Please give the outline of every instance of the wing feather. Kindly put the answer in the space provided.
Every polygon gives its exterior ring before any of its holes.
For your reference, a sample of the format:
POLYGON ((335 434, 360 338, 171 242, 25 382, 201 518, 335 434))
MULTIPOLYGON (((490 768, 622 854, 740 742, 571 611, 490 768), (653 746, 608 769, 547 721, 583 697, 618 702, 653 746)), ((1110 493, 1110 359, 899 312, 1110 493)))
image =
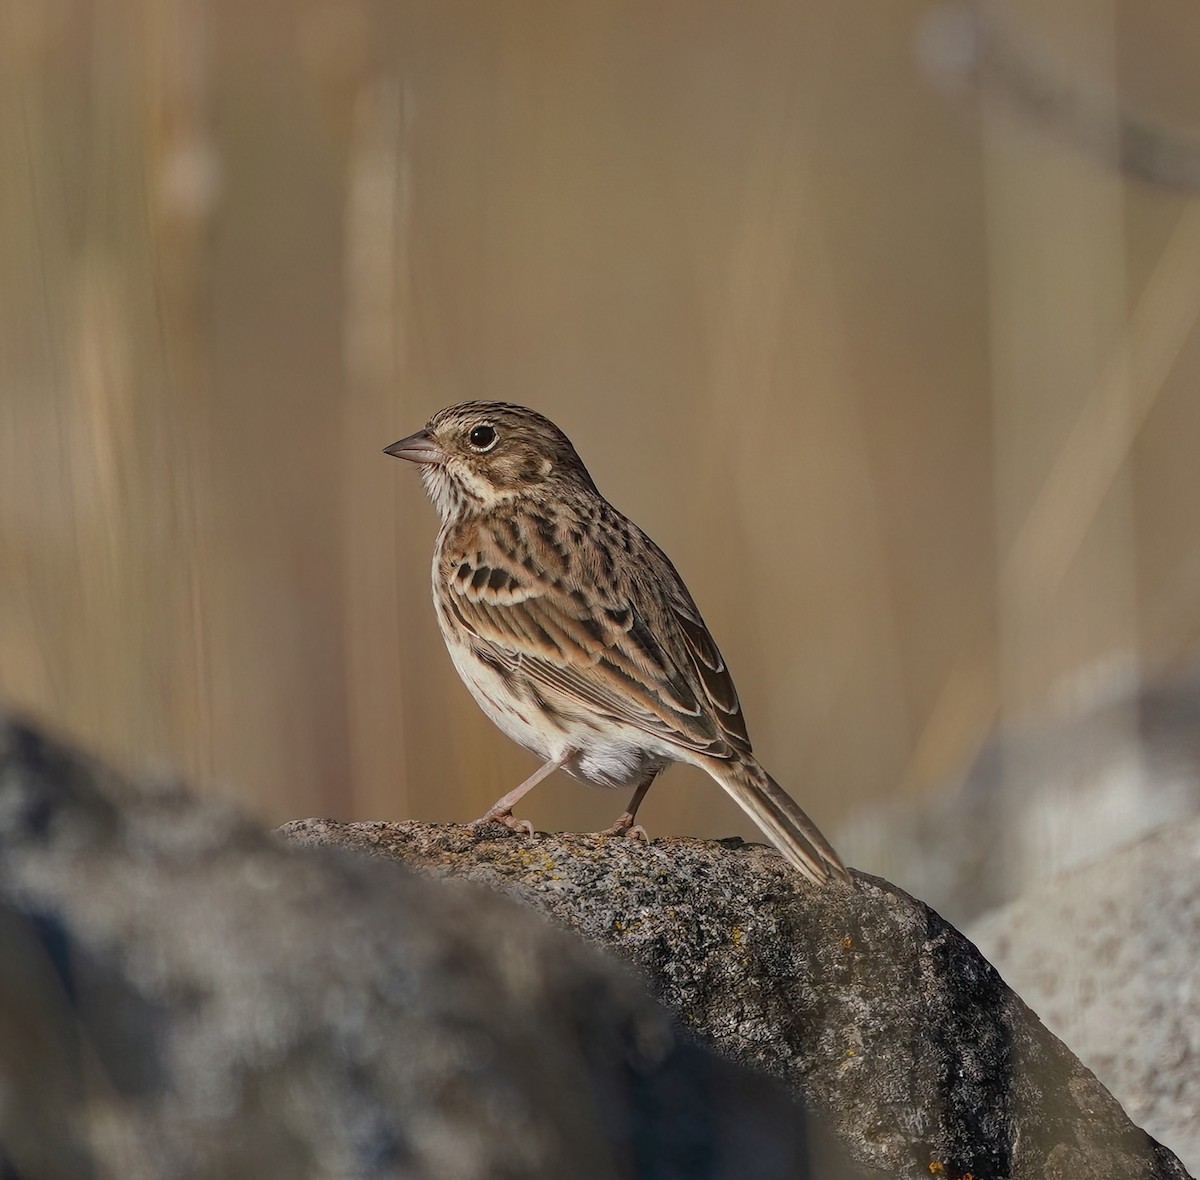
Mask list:
POLYGON ((441 550, 439 587, 442 601, 478 645, 513 674, 528 676, 542 691, 553 693, 557 709, 600 714, 681 747, 724 759, 750 749, 735 689, 721 657, 681 580, 666 556, 630 523, 620 518, 621 527, 634 530, 638 545, 633 568, 604 561, 604 538, 574 523, 568 546, 561 541, 561 531, 539 516, 518 532, 507 519, 497 543, 495 530, 478 523, 461 537, 447 536, 441 550), (612 570, 607 578, 583 577, 583 571, 612 570), (637 569, 638 556, 651 568, 637 569))

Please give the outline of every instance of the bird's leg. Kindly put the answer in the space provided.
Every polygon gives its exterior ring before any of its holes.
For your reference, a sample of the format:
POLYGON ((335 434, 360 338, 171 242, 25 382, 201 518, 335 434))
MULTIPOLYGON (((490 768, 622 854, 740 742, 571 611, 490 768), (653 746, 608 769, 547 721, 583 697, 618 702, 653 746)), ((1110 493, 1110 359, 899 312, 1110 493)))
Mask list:
POLYGON ((636 813, 656 776, 652 775, 638 786, 627 809, 617 820, 614 824, 598 834, 609 836, 627 836, 648 842, 649 838, 644 828, 640 825, 635 824, 636 813))
POLYGON ((527 820, 517 820, 512 813, 512 809, 517 802, 544 779, 567 763, 576 751, 568 750, 560 756, 547 762, 521 783, 494 803, 483 816, 472 822, 471 827, 483 826, 492 822, 497 822, 526 835, 533 835, 532 824, 527 820))

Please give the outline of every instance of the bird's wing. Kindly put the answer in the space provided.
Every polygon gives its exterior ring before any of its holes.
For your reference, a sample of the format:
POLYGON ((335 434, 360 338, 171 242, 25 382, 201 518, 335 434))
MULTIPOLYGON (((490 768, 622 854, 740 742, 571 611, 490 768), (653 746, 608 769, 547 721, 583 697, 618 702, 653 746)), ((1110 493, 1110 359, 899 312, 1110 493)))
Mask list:
POLYGON ((685 585, 667 556, 651 540, 642 536, 648 548, 650 561, 658 566, 657 584, 664 589, 670 616, 679 628, 692 666, 720 726, 731 743, 745 753, 750 753, 751 747, 737 691, 724 660, 685 585))
POLYGON ((684 586, 665 555, 627 521, 619 521, 632 535, 632 548, 615 563, 612 545, 592 531, 534 518, 517 524, 510 520, 474 526, 444 543, 438 582, 441 604, 462 625, 479 656, 511 675, 522 675, 565 710, 576 704, 681 747, 722 759, 750 749, 736 694, 725 665, 684 586))

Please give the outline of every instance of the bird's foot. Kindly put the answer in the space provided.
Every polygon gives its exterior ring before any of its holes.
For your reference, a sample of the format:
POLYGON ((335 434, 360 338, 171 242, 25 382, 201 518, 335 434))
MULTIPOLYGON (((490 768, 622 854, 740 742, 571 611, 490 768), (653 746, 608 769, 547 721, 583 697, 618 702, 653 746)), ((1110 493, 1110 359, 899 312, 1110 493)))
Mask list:
POLYGON ((531 836, 535 833, 531 822, 524 819, 517 819, 510 810, 492 810, 472 822, 469 826, 478 831, 493 823, 501 824, 517 834, 531 836))
POLYGON ((613 825, 597 833, 604 836, 627 837, 649 843, 649 837, 645 829, 639 824, 634 824, 634 817, 628 813, 623 813, 613 825))

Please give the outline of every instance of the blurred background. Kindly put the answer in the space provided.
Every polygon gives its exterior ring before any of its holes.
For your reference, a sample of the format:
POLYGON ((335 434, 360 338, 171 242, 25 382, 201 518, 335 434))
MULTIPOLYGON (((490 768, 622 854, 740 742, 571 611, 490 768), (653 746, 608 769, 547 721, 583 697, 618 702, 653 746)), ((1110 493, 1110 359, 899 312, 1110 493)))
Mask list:
MULTIPOLYGON (((1105 712, 1137 757, 1139 688, 1187 674, 1200 640, 1200 202, 1199 8, 1182 0, 1029 0, 977 9, 911 0, 513 2, 481 0, 2 0, 0 58, 0 695, 133 769, 179 773, 275 822, 307 815, 468 820, 535 765, 478 713, 443 652, 427 590, 436 521, 414 470, 380 453, 443 405, 472 397, 521 401, 547 413, 570 434, 604 493, 667 548, 733 666, 759 756, 863 868, 886 872, 887 825, 863 836, 873 817, 928 806, 1002 736, 1105 712)), ((652 835, 753 833, 704 775, 677 767, 653 789, 642 815, 652 835)), ((537 826, 588 829, 611 823, 627 800, 558 777, 528 799, 537 826)))

